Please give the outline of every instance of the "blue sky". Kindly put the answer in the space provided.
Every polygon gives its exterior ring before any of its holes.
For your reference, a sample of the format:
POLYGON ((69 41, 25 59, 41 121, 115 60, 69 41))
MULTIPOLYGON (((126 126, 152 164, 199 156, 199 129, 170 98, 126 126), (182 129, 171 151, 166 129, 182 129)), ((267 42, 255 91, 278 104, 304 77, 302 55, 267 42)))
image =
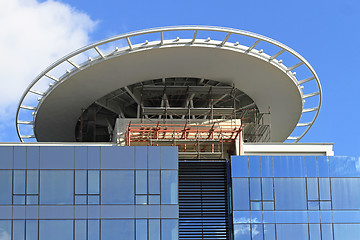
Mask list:
MULTIPOLYGON (((360 128, 357 123, 360 116, 357 106, 360 83, 357 73, 357 68, 360 62, 358 58, 359 51, 357 43, 360 35, 360 2, 355 0, 331 1, 320 0, 316 1, 305 0, 299 1, 264 1, 193 1, 186 0, 180 1, 123 1, 105 0, 99 1, 77 0, 61 0, 59 4, 53 6, 65 5, 69 10, 69 23, 65 24, 59 31, 64 31, 67 27, 71 34, 79 30, 83 35, 71 43, 63 35, 65 46, 61 51, 49 55, 46 48, 37 50, 36 56, 40 58, 42 54, 48 54, 50 58, 41 60, 41 67, 46 67, 45 60, 49 60, 48 64, 65 54, 85 44, 118 34, 146 28, 175 25, 209 25, 230 27, 249 31, 261 34, 279 41, 294 49, 309 61, 319 76, 323 90, 323 105, 319 116, 314 125, 301 142, 333 142, 336 155, 360 155, 360 128)), ((14 129, 14 124, 6 124, 0 121, 0 141, 18 141, 14 129)), ((41 70, 40 66, 27 74, 25 83, 29 83, 41 70)), ((10 109, 18 103, 8 102, 2 105, 4 109, 10 109)), ((50 1, 43 1, 27 0, 33 2, 37 7, 50 1)), ((25 0, 5 0, 18 2, 23 5, 25 0)), ((56 34, 56 27, 50 29, 52 35, 56 34)), ((0 17, 0 26, 5 24, 5 20, 0 17)), ((11 109, 2 114, 12 113, 11 109)), ((26 25, 31 30, 33 25, 26 25)), ((16 90, 23 90, 25 86, 16 90)), ((17 99, 19 95, 13 94, 17 99)), ((43 21, 48 21, 44 16, 43 21)), ((21 32, 16 33, 21 36, 21 32)))

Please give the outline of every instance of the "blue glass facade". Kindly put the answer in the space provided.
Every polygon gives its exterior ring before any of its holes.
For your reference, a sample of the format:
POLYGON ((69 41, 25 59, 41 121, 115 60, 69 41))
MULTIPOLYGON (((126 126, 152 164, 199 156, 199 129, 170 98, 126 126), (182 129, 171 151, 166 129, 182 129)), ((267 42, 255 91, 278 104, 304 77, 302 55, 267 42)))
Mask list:
POLYGON ((289 239, 296 240, 349 240, 360 239, 360 157, 294 156, 232 156, 231 160, 232 168, 232 190, 234 234, 234 240, 285 240, 289 239))
POLYGON ((132 147, 98 146, 0 146, 0 239, 26 240, 49 239, 56 240, 145 239, 154 240, 178 238, 178 155, 177 147, 132 147))

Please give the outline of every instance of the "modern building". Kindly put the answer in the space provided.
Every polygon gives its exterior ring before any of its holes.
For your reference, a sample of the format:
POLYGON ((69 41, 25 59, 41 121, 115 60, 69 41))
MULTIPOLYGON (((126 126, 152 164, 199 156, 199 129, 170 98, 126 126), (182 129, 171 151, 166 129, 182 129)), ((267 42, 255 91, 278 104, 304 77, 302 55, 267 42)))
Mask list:
POLYGON ((73 52, 49 66, 29 86, 21 98, 17 112, 16 125, 21 143, 0 144, 0 240, 110 240, 114 239, 147 240, 193 239, 276 240, 354 240, 360 237, 360 182, 359 157, 335 157, 331 144, 297 143, 312 126, 319 112, 322 99, 321 85, 313 68, 302 56, 282 43, 260 35, 235 29, 203 26, 180 26, 142 30, 113 37, 90 45, 73 52))

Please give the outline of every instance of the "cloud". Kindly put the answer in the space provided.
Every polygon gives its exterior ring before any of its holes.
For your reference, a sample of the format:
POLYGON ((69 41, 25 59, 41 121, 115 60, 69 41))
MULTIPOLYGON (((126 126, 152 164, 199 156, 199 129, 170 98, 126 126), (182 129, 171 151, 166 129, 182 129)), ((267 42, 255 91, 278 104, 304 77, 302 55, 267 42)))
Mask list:
POLYGON ((5 229, 0 228, 0 240, 10 240, 11 238, 9 233, 4 230, 5 229))
POLYGON ((0 53, 2 56, 0 59, 0 85, 0 141, 12 141, 16 140, 15 135, 14 119, 17 104, 23 92, 30 82, 43 70, 54 61, 72 51, 89 43, 89 35, 94 29, 97 23, 84 13, 82 13, 68 5, 57 1, 49 0, 40 3, 36 0, 2 0, 0 11, 0 53))

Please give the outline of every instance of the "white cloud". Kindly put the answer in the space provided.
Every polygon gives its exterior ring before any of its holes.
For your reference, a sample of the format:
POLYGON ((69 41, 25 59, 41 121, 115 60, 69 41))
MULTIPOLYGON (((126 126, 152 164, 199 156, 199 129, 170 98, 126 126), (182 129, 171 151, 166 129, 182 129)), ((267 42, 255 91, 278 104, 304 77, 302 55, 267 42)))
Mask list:
POLYGON ((0 240, 10 240, 11 239, 10 234, 1 228, 0 229, 0 240))
POLYGON ((54 61, 66 54, 88 43, 90 34, 96 25, 95 21, 91 20, 89 16, 65 4, 51 0, 40 3, 36 0, 2 0, 0 11, 0 53, 2 56, 0 62, 0 141, 15 140, 13 136, 15 132, 14 119, 17 104, 21 95, 29 83, 43 70, 54 61))

